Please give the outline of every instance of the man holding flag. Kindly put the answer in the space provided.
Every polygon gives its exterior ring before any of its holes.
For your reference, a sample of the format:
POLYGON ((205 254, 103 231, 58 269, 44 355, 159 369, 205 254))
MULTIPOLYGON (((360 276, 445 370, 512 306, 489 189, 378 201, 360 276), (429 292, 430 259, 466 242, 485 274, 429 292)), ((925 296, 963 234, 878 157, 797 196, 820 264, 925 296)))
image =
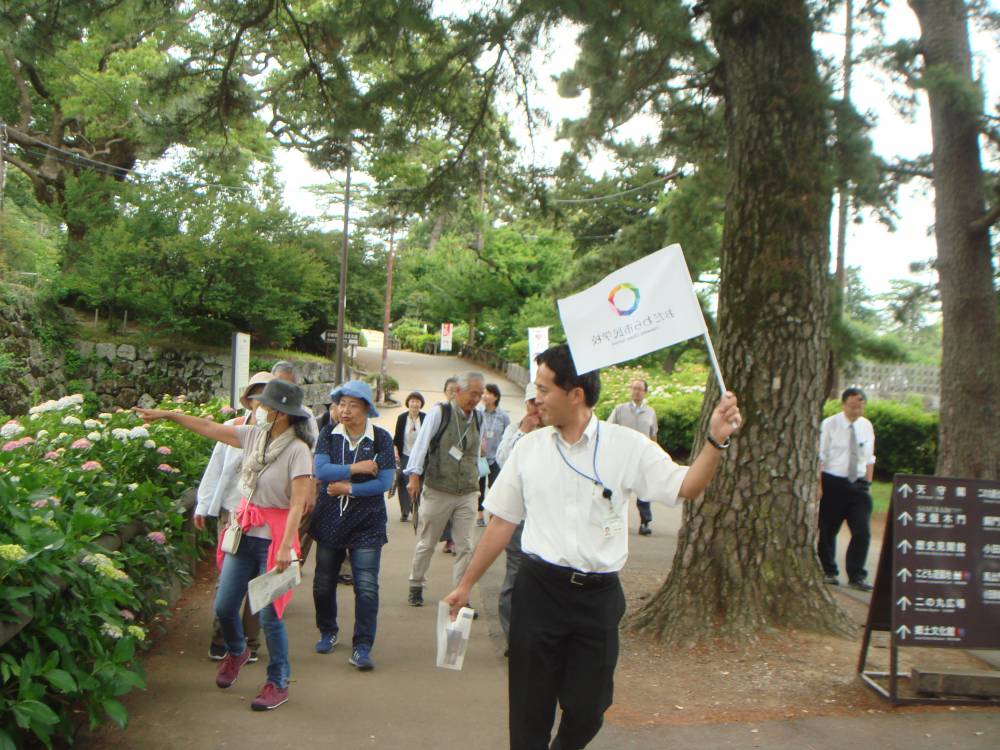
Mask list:
POLYGON ((689 468, 677 465, 657 444, 632 429, 597 420, 593 412, 601 388, 597 371, 579 375, 568 346, 559 344, 538 355, 536 402, 545 427, 521 437, 487 497, 486 507, 493 516, 469 566, 455 590, 445 598, 454 616, 469 600, 470 590, 508 543, 519 522, 525 521, 522 543, 526 557, 514 587, 510 631, 509 702, 510 746, 519 750, 548 749, 557 700, 563 711, 559 730, 550 747, 562 750, 582 748, 597 734, 612 700, 614 671, 618 654, 618 624, 626 608, 618 573, 627 560, 627 512, 637 496, 670 505, 699 496, 711 480, 741 418, 735 395, 726 391, 712 415, 706 445, 689 468))
POLYGON ((674 244, 614 272, 590 288, 558 302, 568 344, 549 348, 536 357, 536 402, 544 427, 523 436, 511 453, 484 504, 493 517, 456 589, 446 599, 453 619, 469 599, 470 590, 505 547, 523 520, 522 546, 525 557, 513 588, 509 639, 509 721, 511 750, 568 750, 582 748, 598 733, 613 696, 613 677, 618 655, 618 624, 626 608, 618 574, 628 558, 627 515, 636 498, 675 506, 681 498, 696 499, 711 481, 741 419, 735 395, 727 391, 680 246, 674 244), (702 335, 723 397, 712 413, 704 445, 689 468, 677 465, 656 442, 628 427, 599 421, 592 412, 601 390, 598 369, 702 335), (549 746, 557 701, 563 711, 558 733, 549 746))

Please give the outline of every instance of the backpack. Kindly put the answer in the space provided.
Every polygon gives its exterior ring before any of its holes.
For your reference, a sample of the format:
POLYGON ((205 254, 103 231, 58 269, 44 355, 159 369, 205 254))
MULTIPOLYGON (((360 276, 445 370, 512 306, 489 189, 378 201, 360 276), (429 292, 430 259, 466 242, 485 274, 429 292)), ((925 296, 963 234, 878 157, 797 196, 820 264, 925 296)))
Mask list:
MULTIPOLYGON (((434 453, 438 450, 442 437, 450 422, 452 414, 452 408, 450 403, 445 403, 441 404, 442 415, 440 425, 432 437, 429 445, 427 454, 428 456, 434 453)), ((482 422, 482 413, 477 409, 473 409, 473 412, 477 427, 477 431, 481 432, 482 422)))

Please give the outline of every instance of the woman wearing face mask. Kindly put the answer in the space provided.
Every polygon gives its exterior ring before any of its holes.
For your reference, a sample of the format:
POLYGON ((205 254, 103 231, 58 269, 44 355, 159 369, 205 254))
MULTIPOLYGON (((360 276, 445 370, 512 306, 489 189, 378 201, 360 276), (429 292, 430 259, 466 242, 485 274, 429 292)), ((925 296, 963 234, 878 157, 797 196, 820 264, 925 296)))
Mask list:
POLYGON ((369 417, 378 417, 370 387, 362 381, 349 381, 331 392, 331 399, 340 406, 340 425, 325 427, 318 440, 315 455, 315 477, 327 484, 326 495, 320 494, 309 533, 317 542, 316 565, 313 588, 317 627, 321 635, 314 649, 322 654, 331 652, 339 639, 336 595, 338 574, 345 559, 350 555, 355 599, 355 619, 350 663, 363 672, 374 668, 370 654, 375 639, 379 601, 379 572, 382 547, 388 541, 386 531, 387 516, 384 495, 391 485, 396 470, 392 439, 387 431, 372 424, 369 417))
MULTIPOLYGON (((206 517, 218 517, 217 563, 220 573, 224 557, 221 547, 223 533, 243 497, 238 483, 243 457, 243 450, 218 441, 214 447, 207 467, 198 485, 197 500, 193 516, 194 526, 200 530, 206 527, 206 517)), ((273 376, 265 371, 254 374, 248 383, 239 401, 246 411, 243 415, 227 421, 225 425, 255 424, 256 399, 273 376)), ((242 624, 251 654, 249 663, 256 662, 259 645, 260 618, 250 612, 248 600, 242 609, 242 624)), ((225 641, 218 619, 215 617, 208 658, 217 661, 222 660, 227 652, 225 641)))
MULTIPOLYGON (((282 573, 298 555, 297 529, 304 509, 313 501, 310 415, 302 406, 303 391, 295 385, 279 380, 270 380, 259 397, 255 425, 232 426, 177 412, 135 408, 135 412, 146 422, 167 419, 203 436, 245 450, 239 484, 245 494, 237 513, 243 535, 236 552, 225 556, 214 608, 225 638, 227 653, 217 670, 216 685, 226 689, 235 682, 241 668, 250 658, 239 613, 250 580, 273 568, 282 573)), ((290 591, 259 611, 269 656, 267 681, 251 704, 253 710, 272 710, 287 701, 290 672, 287 636, 281 617, 291 596, 290 591)))

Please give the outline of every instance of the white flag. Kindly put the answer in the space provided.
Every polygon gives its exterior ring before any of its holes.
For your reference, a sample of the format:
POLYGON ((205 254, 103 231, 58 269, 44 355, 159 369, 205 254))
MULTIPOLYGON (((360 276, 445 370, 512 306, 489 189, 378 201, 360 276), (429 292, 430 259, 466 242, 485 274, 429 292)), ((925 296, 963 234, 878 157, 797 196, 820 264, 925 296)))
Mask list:
POLYGON ((611 273, 593 287, 558 301, 560 315, 577 371, 581 374, 631 359, 704 334, 707 329, 680 245, 673 244, 611 273))
POLYGON ((536 372, 538 366, 535 360, 536 356, 549 348, 549 326, 535 327, 528 328, 529 355, 529 381, 534 382, 536 372))

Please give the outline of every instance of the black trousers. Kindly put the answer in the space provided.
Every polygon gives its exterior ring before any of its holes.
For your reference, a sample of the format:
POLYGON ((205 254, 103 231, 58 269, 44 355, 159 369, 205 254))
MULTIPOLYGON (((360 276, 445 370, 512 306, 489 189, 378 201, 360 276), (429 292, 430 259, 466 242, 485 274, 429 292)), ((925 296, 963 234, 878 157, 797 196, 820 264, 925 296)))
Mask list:
POLYGON ((557 701, 563 712, 557 735, 558 746, 563 750, 583 749, 602 727, 603 715, 613 700, 613 677, 619 650, 618 624, 625 611, 625 599, 617 574, 601 576, 596 584, 583 586, 572 583, 566 571, 526 556, 517 575, 512 598, 509 652, 509 717, 511 750, 548 750, 557 701))
POLYGON ((846 571, 850 581, 865 581, 868 574, 865 565, 871 540, 870 525, 873 503, 869 490, 870 484, 864 478, 851 483, 845 478, 823 473, 821 477, 822 485, 822 495, 819 507, 819 529, 818 554, 825 575, 838 575, 838 567, 836 559, 836 538, 843 522, 847 522, 851 535, 846 554, 846 571))
POLYGON ((646 524, 651 523, 653 519, 650 502, 637 499, 636 504, 640 518, 640 522, 646 524))

